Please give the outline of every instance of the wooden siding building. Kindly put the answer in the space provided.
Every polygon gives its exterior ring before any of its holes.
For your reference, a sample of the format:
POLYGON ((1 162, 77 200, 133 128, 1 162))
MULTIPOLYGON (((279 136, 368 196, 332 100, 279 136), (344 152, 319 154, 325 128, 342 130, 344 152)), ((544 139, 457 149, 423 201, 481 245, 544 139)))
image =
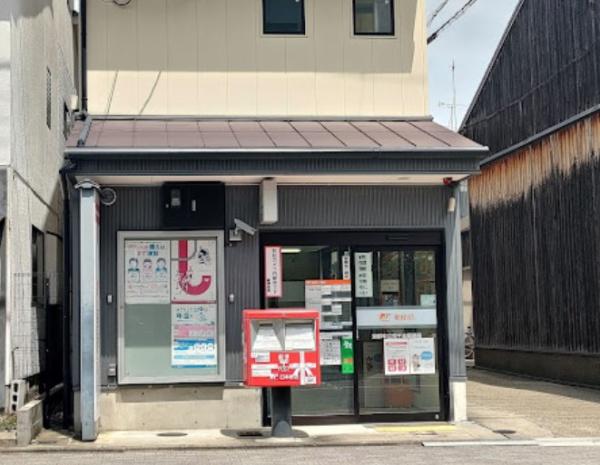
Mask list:
POLYGON ((492 155, 483 163, 482 174, 470 180, 473 270, 474 328, 477 340, 476 363, 480 366, 581 384, 600 385, 600 23, 600 3, 586 0, 522 0, 518 6, 461 128, 462 134, 490 147, 492 155))

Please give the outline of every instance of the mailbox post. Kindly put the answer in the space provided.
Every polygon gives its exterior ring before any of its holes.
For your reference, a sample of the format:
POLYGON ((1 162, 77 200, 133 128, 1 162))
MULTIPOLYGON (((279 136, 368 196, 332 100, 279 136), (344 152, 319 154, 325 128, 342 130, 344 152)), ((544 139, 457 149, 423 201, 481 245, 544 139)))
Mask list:
POLYGON ((312 310, 284 309, 274 309, 270 310, 245 310, 243 316, 244 350, 244 380, 247 387, 271 388, 272 437, 292 437, 291 388, 299 386, 318 386, 321 382, 319 343, 319 312, 312 310))

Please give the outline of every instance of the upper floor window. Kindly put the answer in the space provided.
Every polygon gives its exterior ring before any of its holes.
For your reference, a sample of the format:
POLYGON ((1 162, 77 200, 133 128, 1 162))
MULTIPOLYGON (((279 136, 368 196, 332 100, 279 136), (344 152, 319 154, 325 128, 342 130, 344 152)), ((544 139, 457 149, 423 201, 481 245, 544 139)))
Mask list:
POLYGON ((305 21, 304 0, 263 0, 263 30, 264 34, 297 34, 301 35, 305 34, 305 21))
POLYGON ((354 0, 354 33, 357 35, 394 35, 394 9, 393 0, 354 0))

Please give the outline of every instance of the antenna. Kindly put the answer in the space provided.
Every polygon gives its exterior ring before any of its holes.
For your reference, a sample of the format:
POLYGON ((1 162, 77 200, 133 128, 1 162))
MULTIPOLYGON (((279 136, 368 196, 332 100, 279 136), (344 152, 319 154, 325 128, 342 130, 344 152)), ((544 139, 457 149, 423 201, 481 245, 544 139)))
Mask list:
POLYGON ((457 108, 460 106, 465 106, 465 105, 457 103, 456 77, 456 68, 454 58, 451 65, 452 83, 452 103, 439 102, 439 107, 444 108, 450 108, 450 117, 449 126, 453 131, 457 131, 458 125, 457 108))

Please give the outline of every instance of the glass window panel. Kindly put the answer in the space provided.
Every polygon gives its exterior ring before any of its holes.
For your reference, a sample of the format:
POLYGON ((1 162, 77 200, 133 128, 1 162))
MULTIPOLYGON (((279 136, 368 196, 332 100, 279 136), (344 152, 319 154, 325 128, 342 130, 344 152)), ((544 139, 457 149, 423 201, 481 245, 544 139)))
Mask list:
POLYGON ((263 30, 265 34, 304 34, 305 30, 304 7, 304 0, 263 0, 263 17, 264 21, 263 30))
MULTIPOLYGON (((333 280, 341 280, 344 275, 344 262, 349 263, 349 251, 340 247, 314 246, 291 246, 282 247, 283 259, 283 296, 279 298, 267 299, 267 308, 305 308, 307 304, 305 300, 307 281, 325 281, 325 287, 333 280)), ((292 390, 293 413, 298 416, 343 415, 354 414, 354 389, 353 374, 343 374, 340 358, 339 363, 321 366, 322 385, 314 387, 297 387, 292 390)), ((334 305, 323 305, 321 309, 323 316, 321 324, 321 337, 339 341, 342 336, 352 337, 352 305, 349 290, 341 290, 331 289, 331 301, 340 301, 340 308, 334 309, 334 305)))
POLYGON ((393 5, 393 0, 354 0, 354 20, 355 34, 360 35, 394 35, 393 5))

